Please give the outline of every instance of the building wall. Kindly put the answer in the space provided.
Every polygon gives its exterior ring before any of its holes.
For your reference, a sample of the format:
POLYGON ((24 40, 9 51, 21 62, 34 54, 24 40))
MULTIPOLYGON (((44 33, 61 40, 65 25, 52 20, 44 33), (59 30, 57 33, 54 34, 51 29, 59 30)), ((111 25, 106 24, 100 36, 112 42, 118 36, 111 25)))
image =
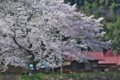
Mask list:
MULTIPOLYGON (((64 64, 63 69, 63 73, 67 73, 68 71, 68 73, 72 71, 73 72, 77 72, 88 71, 92 71, 92 69, 97 69, 98 67, 98 61, 96 60, 92 61, 89 61, 89 63, 80 63, 76 61, 71 61, 71 64, 66 66, 64 64)), ((58 67, 56 68, 59 73, 61 69, 61 68, 62 67, 58 67)))
POLYGON ((75 61, 71 61, 71 65, 70 69, 73 70, 77 70, 78 63, 75 61))
POLYGON ((72 70, 76 70, 85 69, 85 63, 79 63, 76 61, 71 61, 71 65, 70 69, 72 70))
POLYGON ((98 61, 96 60, 92 61, 87 61, 90 63, 79 63, 76 61, 71 61, 71 68, 69 69, 74 70, 81 70, 85 69, 86 70, 97 69, 98 67, 98 61))
POLYGON ((98 61, 96 60, 92 61, 91 60, 91 65, 92 69, 97 69, 98 67, 98 61))
MULTIPOLYGON (((70 67, 70 65, 67 65, 62 67, 62 72, 65 73, 69 73, 70 67)), ((54 69, 55 72, 61 73, 61 67, 58 67, 54 69), (58 71, 56 71, 56 70, 57 70, 58 71)))
POLYGON ((91 67, 91 63, 85 63, 85 70, 91 70, 92 68, 91 67))
POLYGON ((21 76, 22 72, 22 67, 9 66, 9 68, 4 72, 1 73, 4 75, 16 75, 20 74, 21 76))
POLYGON ((108 68, 114 66, 116 66, 116 64, 99 64, 98 67, 101 68, 108 68))

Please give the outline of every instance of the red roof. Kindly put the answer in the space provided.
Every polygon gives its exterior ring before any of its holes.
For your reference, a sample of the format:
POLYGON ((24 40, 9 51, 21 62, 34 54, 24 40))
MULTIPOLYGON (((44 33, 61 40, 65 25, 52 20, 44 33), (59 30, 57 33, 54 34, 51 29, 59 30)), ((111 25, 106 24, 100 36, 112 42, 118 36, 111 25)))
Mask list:
MULTIPOLYGON (((92 57, 96 59, 94 60, 104 60, 104 57, 103 52, 81 52, 87 57, 92 57)), ((74 59, 69 56, 69 55, 65 55, 65 59, 68 60, 76 60, 74 59)), ((70 53, 74 56, 78 56, 76 54, 72 53, 70 53)))
POLYGON ((86 56, 90 56, 95 58, 95 60, 104 60, 105 59, 103 53, 104 52, 88 52, 87 51, 87 55, 85 54, 86 52, 84 53, 86 56))
POLYGON ((98 61, 99 64, 117 64, 118 60, 118 57, 117 56, 113 56, 111 57, 105 57, 105 61, 98 61))
POLYGON ((117 65, 120 65, 120 56, 118 56, 118 60, 117 65))

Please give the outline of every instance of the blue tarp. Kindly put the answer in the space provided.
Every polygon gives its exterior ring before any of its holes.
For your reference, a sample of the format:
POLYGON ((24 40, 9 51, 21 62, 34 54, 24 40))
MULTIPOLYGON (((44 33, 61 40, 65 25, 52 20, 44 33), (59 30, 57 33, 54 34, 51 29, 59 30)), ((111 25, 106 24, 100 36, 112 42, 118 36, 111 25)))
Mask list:
MULTIPOLYGON (((42 62, 42 66, 41 64, 40 68, 46 68, 50 67, 46 62, 42 62)), ((33 68, 33 64, 30 64, 29 66, 31 70, 35 69, 33 68)))

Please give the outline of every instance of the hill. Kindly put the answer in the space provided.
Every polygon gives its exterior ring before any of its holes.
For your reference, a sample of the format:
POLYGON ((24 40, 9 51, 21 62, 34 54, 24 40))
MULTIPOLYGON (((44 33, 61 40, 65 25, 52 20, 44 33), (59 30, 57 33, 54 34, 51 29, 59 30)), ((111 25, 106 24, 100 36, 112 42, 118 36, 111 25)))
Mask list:
POLYGON ((112 43, 111 46, 114 50, 119 51, 120 49, 120 44, 119 46, 120 40, 120 36, 119 38, 120 32, 120 0, 65 0, 65 3, 70 3, 70 5, 72 5, 76 4, 77 6, 77 11, 80 11, 88 15, 88 16, 90 15, 94 15, 94 18, 104 17, 103 25, 102 28, 103 26, 105 33, 106 31, 106 35, 100 39, 104 41, 111 40, 112 43))

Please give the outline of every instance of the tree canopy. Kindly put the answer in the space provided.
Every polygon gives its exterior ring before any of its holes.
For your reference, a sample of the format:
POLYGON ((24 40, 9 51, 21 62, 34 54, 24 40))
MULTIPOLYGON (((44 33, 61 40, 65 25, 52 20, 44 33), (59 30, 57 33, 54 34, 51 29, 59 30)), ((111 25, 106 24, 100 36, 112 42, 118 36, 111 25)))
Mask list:
POLYGON ((95 51, 99 51, 103 49, 104 48, 108 48, 109 46, 109 42, 104 42, 99 40, 98 38, 103 36, 105 32, 101 32, 102 27, 101 29, 102 24, 100 24, 100 21, 104 18, 94 19, 93 20, 93 16, 85 16, 84 14, 75 11, 75 6, 69 6, 68 4, 64 4, 62 0, 5 0, 0 2, 0 45, 0 68, 3 72, 4 71, 9 67, 6 66, 10 65, 21 66, 19 67, 27 68, 31 62, 33 65, 34 69, 36 69, 40 67, 42 62, 46 62, 48 64, 52 67, 54 67, 57 65, 62 65, 62 61, 64 57, 61 55, 65 54, 69 54, 71 52, 75 53, 78 56, 72 56, 70 57, 75 57, 76 60, 81 62, 82 61, 86 61, 87 59, 88 58, 81 53, 82 49, 87 50, 88 47, 93 50, 95 51))

